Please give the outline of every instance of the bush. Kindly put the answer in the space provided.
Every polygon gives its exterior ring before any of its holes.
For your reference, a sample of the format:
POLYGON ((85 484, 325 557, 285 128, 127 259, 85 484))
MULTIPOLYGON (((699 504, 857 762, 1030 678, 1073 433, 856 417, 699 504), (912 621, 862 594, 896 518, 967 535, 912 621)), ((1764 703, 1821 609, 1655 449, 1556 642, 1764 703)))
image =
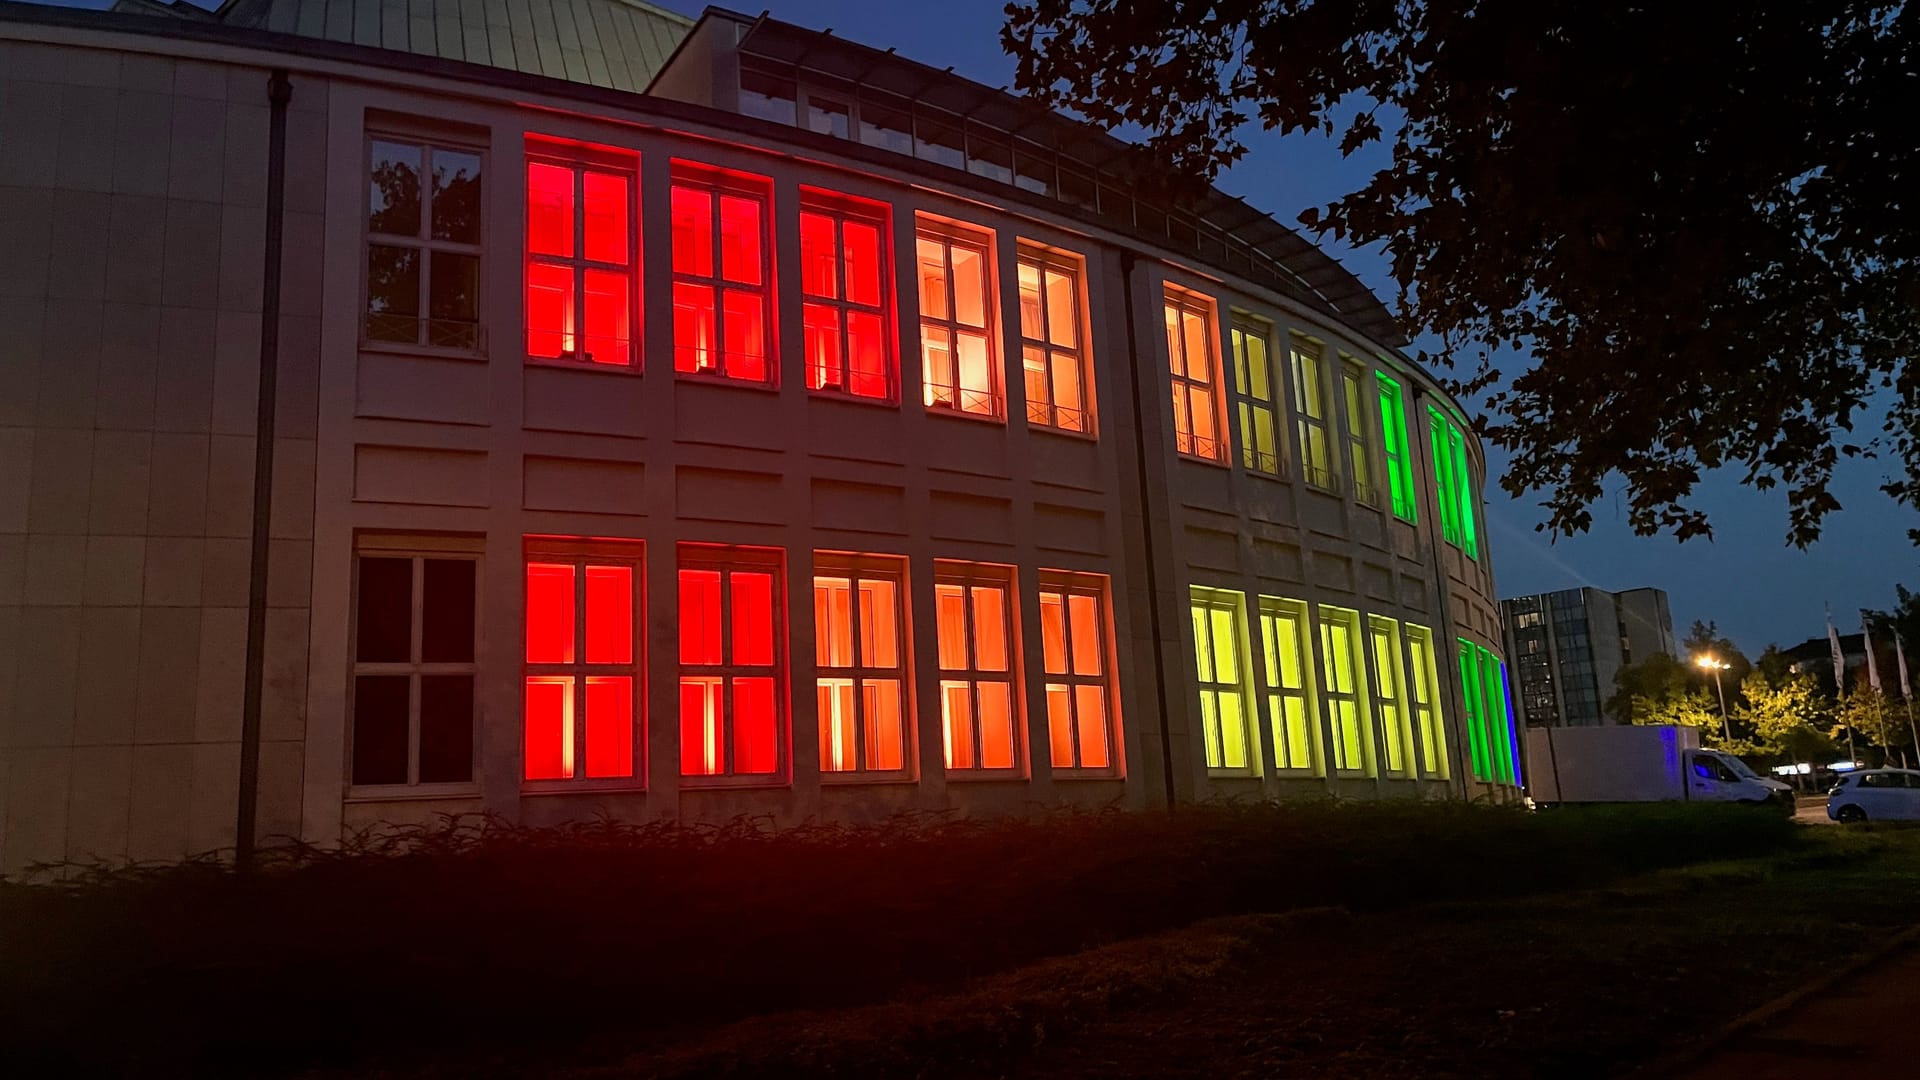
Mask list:
POLYGON ((1673 806, 1566 810, 1540 815, 1452 803, 1322 803, 1188 807, 1174 813, 1085 812, 979 822, 916 818, 867 827, 821 825, 782 831, 748 818, 720 828, 602 821, 532 830, 475 818, 363 837, 339 850, 291 849, 261 872, 238 874, 215 862, 85 873, 54 884, 0 886, 0 1015, 8 1016, 10 1060, 102 1068, 249 1074, 384 1055, 484 1048, 575 1047, 600 1032, 635 1038, 789 1008, 832 1008, 926 991, 1024 963, 1221 915, 1329 905, 1359 909, 1580 885, 1699 859, 1764 854, 1789 842, 1789 821, 1742 808, 1673 806))

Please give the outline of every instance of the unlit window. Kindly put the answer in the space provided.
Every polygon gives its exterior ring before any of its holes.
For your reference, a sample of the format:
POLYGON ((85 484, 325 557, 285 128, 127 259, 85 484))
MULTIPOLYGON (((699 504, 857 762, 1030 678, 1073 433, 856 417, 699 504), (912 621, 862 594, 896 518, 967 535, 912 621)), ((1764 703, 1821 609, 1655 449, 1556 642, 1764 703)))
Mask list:
POLYGON ((473 780, 476 560, 462 557, 363 554, 357 560, 350 782, 357 786, 465 783, 473 780))
POLYGON ((365 335, 367 340, 471 350, 479 347, 480 258, 482 231, 482 159, 479 151, 428 143, 396 141, 377 137, 369 140, 369 187, 365 335))

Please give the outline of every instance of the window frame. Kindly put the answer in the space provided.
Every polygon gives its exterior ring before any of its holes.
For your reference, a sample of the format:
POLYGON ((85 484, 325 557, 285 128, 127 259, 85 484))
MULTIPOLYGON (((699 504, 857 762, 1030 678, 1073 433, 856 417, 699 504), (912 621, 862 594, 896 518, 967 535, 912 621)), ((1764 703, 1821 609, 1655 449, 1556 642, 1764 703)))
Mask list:
POLYGON ((1025 778, 1031 757, 1027 745, 1023 671, 1019 632, 1017 572, 1013 566, 953 560, 935 560, 934 569, 936 641, 935 646, 935 668, 941 706, 943 768, 947 780, 1025 778), (1012 764, 1001 769, 984 765, 985 745, 981 717, 979 686, 989 681, 1006 683, 1012 744, 1012 764), (978 668, 977 618, 973 591, 976 587, 996 587, 1003 590, 1002 628, 1007 667, 1002 671, 978 668), (962 588, 967 668, 947 668, 942 662, 938 641, 939 597, 942 586, 962 588), (965 682, 968 687, 974 766, 952 765, 949 748, 952 738, 946 704, 947 683, 965 682))
POLYGON ((1330 742, 1329 764, 1334 775, 1345 777, 1375 777, 1379 773, 1375 742, 1375 726, 1368 683, 1370 649, 1363 617, 1356 609, 1316 603, 1322 662, 1322 693, 1330 742), (1341 657, 1330 633, 1337 623, 1347 630, 1346 666, 1353 683, 1351 688, 1341 689, 1339 676, 1341 657), (1341 705, 1351 705, 1354 712, 1352 745, 1361 757, 1357 764, 1346 761, 1348 747, 1343 742, 1344 726, 1341 705))
POLYGON ((1354 500, 1361 505, 1380 510, 1385 502, 1379 476, 1380 470, 1373 457, 1374 436, 1370 429, 1369 402, 1376 395, 1368 393, 1365 366, 1349 355, 1342 352, 1339 356, 1339 401, 1342 413, 1342 425, 1346 430, 1348 475, 1354 500))
POLYGON ((896 326, 898 299, 895 279, 892 213, 889 204, 802 184, 797 217, 802 224, 800 245, 803 268, 798 285, 801 297, 803 351, 808 307, 826 307, 836 311, 839 337, 839 387, 812 386, 812 357, 806 357, 807 373, 804 380, 809 395, 860 403, 898 407, 901 399, 901 381, 896 326), (851 313, 874 315, 880 322, 883 374, 887 389, 879 396, 858 394, 851 390, 851 313), (846 224, 850 221, 873 227, 877 235, 876 259, 879 293, 877 305, 860 304, 849 297, 847 287, 846 224), (806 255, 804 220, 806 215, 825 216, 833 222, 836 297, 822 297, 807 291, 804 263, 806 255))
POLYGON ((1478 561, 1477 533, 1470 459, 1466 453, 1464 430, 1438 404, 1429 404, 1430 437, 1444 542, 1462 551, 1470 559, 1478 561))
POLYGON ((1377 387, 1383 450, 1388 476, 1391 511, 1395 517, 1410 524, 1418 523, 1416 471, 1411 453, 1405 402, 1405 389, 1398 379, 1384 371, 1375 370, 1374 374, 1377 387))
POLYGON ((1001 423, 1007 422, 1005 375, 995 318, 998 307, 994 231, 916 212, 914 268, 919 307, 917 329, 921 363, 923 408, 930 414, 1001 423), (961 322, 957 313, 953 248, 972 249, 980 261, 982 297, 980 327, 961 322), (962 364, 956 342, 962 333, 979 337, 984 341, 985 361, 989 382, 987 411, 966 409, 963 395, 970 393, 961 383, 962 364), (920 252, 922 243, 934 242, 942 246, 945 289, 943 317, 930 316, 920 252), (930 359, 927 349, 930 331, 946 334, 948 365, 949 383, 936 382, 928 378, 930 359), (934 399, 935 387, 952 392, 952 404, 938 404, 934 399))
POLYGON ((1223 424, 1222 377, 1219 337, 1218 304, 1210 297, 1167 281, 1163 287, 1163 323, 1177 314, 1183 331, 1175 335, 1173 326, 1166 326, 1167 361, 1176 456, 1230 469, 1230 440, 1223 424), (1197 314, 1202 320, 1206 352, 1203 362, 1204 380, 1193 377, 1193 359, 1188 353, 1184 326, 1186 314, 1197 314), (1196 392, 1205 396, 1213 446, 1204 452, 1194 419, 1200 414, 1193 404, 1196 392))
POLYGON ((774 271, 773 187, 771 178, 675 157, 670 163, 669 202, 669 295, 673 324, 673 370, 676 377, 739 387, 777 390, 781 384, 777 326, 779 319, 774 271), (750 199, 759 203, 759 239, 760 283, 756 285, 735 282, 726 277, 721 199, 725 196, 750 199), (709 239, 712 258, 710 273, 703 276, 680 270, 675 259, 672 198, 680 188, 702 190, 709 198, 709 239), (728 292, 754 294, 760 299, 763 377, 757 380, 729 374, 725 307, 728 292), (713 297, 713 336, 710 351, 718 362, 712 369, 683 370, 680 365, 680 308, 677 298, 681 285, 709 289, 713 297))
POLYGON ((1287 463, 1279 433, 1277 418, 1280 412, 1274 366, 1274 325, 1269 321, 1244 312, 1233 311, 1230 318, 1229 343, 1234 359, 1234 378, 1233 393, 1242 467, 1249 473, 1274 479, 1285 479, 1287 463), (1262 358, 1259 367, 1263 372, 1266 392, 1263 396, 1251 385, 1255 364, 1246 347, 1248 341, 1259 341, 1262 358), (1269 454, 1259 450, 1261 433, 1272 448, 1269 454))
POLYGON ((573 257, 534 253, 531 240, 530 183, 523 184, 522 282, 523 346, 526 363, 576 369, 640 374, 644 365, 644 300, 639 161, 636 153, 539 137, 529 134, 523 160, 529 171, 533 164, 564 168, 573 173, 573 257), (568 268, 573 278, 574 339, 577 345, 584 345, 594 337, 587 322, 586 276, 589 271, 618 272, 627 277, 628 331, 626 358, 618 363, 592 360, 592 351, 577 347, 572 358, 535 356, 527 345, 534 331, 526 314, 531 271, 535 263, 568 268), (587 173, 616 176, 626 181, 627 263, 619 264, 589 259, 586 254, 587 206, 585 187, 587 173))
POLYGON ((1410 718, 1409 685, 1401 625, 1398 620, 1376 614, 1366 614, 1365 621, 1367 654, 1371 672, 1370 697, 1381 748, 1380 774, 1393 778, 1410 779, 1418 775, 1417 757, 1410 718))
POLYGON ((817 710, 821 680, 852 680, 856 767, 842 770, 828 769, 824 749, 827 718, 816 714, 817 734, 824 750, 817 768, 823 784, 851 784, 885 782, 911 782, 917 778, 917 733, 911 640, 908 560, 903 556, 888 556, 817 550, 813 554, 812 589, 815 600, 815 623, 818 627, 819 584, 822 578, 847 578, 853 601, 848 605, 853 665, 832 667, 820 658, 825 649, 816 629, 815 654, 815 701, 817 710), (901 768, 893 770, 866 767, 867 723, 864 685, 867 679, 891 679, 898 684, 901 768), (858 600, 861 582, 886 580, 894 586, 894 631, 895 665, 888 667, 866 664, 861 654, 863 618, 858 600))
POLYGON ((647 786, 648 751, 647 696, 647 622, 644 542, 639 540, 587 540, 532 536, 523 540, 522 565, 523 605, 527 569, 534 564, 573 566, 575 571, 574 624, 575 662, 531 662, 527 657, 527 608, 521 609, 520 780, 522 793, 533 794, 590 790, 645 790, 647 786), (526 775, 526 680, 541 678, 570 677, 574 722, 575 777, 530 779, 526 775), (595 676, 631 678, 631 773, 623 777, 590 777, 585 770, 587 733, 585 701, 586 680, 595 676), (627 568, 631 575, 632 655, 625 664, 588 662, 585 650, 587 610, 585 569, 590 566, 627 568))
POLYGON ((1409 711, 1415 740, 1419 748, 1420 776, 1448 781, 1451 772, 1446 730, 1441 709, 1434 634, 1431 628, 1406 621, 1403 625, 1408 650, 1409 692, 1409 711))
POLYGON ((1332 449, 1329 445, 1328 395, 1324 343, 1295 331, 1289 335, 1289 379, 1293 396, 1293 408, 1303 481, 1310 487, 1330 493, 1336 492, 1337 477, 1332 467, 1332 449))
POLYGON ((359 283, 360 301, 356 330, 357 345, 363 350, 420 353, 466 359, 484 358, 487 352, 486 303, 488 227, 486 178, 492 170, 488 145, 481 135, 464 136, 429 126, 371 124, 362 131, 359 283), (371 188, 375 142, 408 145, 421 151, 420 223, 414 236, 374 232, 371 188), (419 252, 416 329, 412 342, 375 336, 371 332, 371 248, 376 244, 419 252), (433 238, 431 169, 434 150, 470 154, 478 158, 481 189, 477 227, 479 239, 472 243, 433 238), (472 345, 435 344, 432 340, 432 253, 472 256, 475 260, 476 295, 472 345))
POLYGON ((1267 723, 1275 752, 1275 771, 1279 773, 1318 776, 1324 773, 1311 612, 1307 601, 1263 594, 1258 597, 1262 648, 1263 694, 1267 723), (1277 645, 1281 634, 1289 632, 1282 624, 1291 624, 1300 686, 1289 687, 1277 645), (1284 730, 1289 701, 1297 704, 1303 731, 1296 733, 1284 730), (1296 762, 1295 742, 1303 744, 1305 762, 1296 762))
POLYGON ((685 716, 676 715, 675 769, 680 787, 787 787, 792 781, 791 714, 789 683, 791 668, 785 548, 683 542, 676 544, 676 621, 683 606, 679 574, 687 570, 720 572, 719 597, 721 664, 690 664, 683 659, 681 642, 676 638, 675 663, 676 714, 687 679, 721 679, 721 772, 689 774, 683 770, 685 716), (735 682, 741 678, 772 678, 775 768, 769 772, 745 773, 735 771, 737 735, 735 682), (771 574, 772 664, 766 665, 734 664, 733 575, 738 572, 771 574))
POLYGON ((348 674, 343 743, 347 801, 378 801, 472 795, 481 790, 483 756, 480 749, 480 643, 484 638, 484 543, 477 538, 439 537, 362 536, 356 539, 349 585, 351 598, 347 639, 348 674), (354 777, 357 687, 362 676, 404 676, 409 678, 407 782, 399 783, 357 783, 354 777), (472 680, 474 699, 469 731, 470 759, 468 780, 419 782, 422 730, 421 679, 428 676, 464 676, 472 680), (362 661, 358 658, 362 561, 367 558, 410 559, 410 653, 407 661, 362 661), (435 559, 472 562, 474 569, 474 659, 463 662, 426 662, 422 658, 425 618, 425 561, 435 559))
POLYGON ((1025 412, 1029 427, 1078 438, 1097 439, 1097 424, 1093 396, 1086 265, 1084 256, 1019 237, 1016 241, 1015 304, 1022 305, 1023 287, 1019 279, 1020 270, 1032 266, 1039 276, 1040 338, 1027 336, 1023 308, 1015 321, 1020 340, 1025 412), (1071 317, 1075 341, 1070 345, 1057 345, 1051 339, 1051 297, 1045 281, 1049 272, 1063 274, 1072 284, 1074 310, 1071 317), (1080 402, 1079 410, 1062 408, 1055 390, 1055 354, 1071 357, 1075 366, 1075 383, 1080 402), (1039 350, 1042 377, 1048 390, 1045 417, 1035 417, 1033 397, 1024 390, 1029 350, 1039 350), (1079 413, 1079 427, 1070 427, 1057 422, 1060 413, 1079 413))
POLYGON ((1245 611, 1245 594, 1237 590, 1195 585, 1189 587, 1189 621, 1194 637, 1193 651, 1203 753, 1208 775, 1222 777, 1261 777, 1263 761, 1255 718, 1248 707, 1252 697, 1245 611), (1219 703, 1222 694, 1231 694, 1239 703, 1241 737, 1246 763, 1238 766, 1229 764, 1219 703), (1237 669, 1231 682, 1219 678, 1217 660, 1219 655, 1215 612, 1228 613, 1237 669), (1207 629, 1206 651, 1202 653, 1199 624, 1203 621, 1207 629), (1211 695, 1213 709, 1209 720, 1207 704, 1211 695), (1208 616, 1203 620, 1198 617, 1203 610, 1208 616))
POLYGON ((1036 589, 1040 605, 1043 691, 1049 696, 1055 687, 1063 687, 1068 708, 1069 743, 1073 748, 1074 763, 1065 766, 1054 760, 1051 700, 1048 696, 1049 768, 1059 778, 1107 778, 1121 775, 1123 757, 1120 744, 1119 698, 1110 603, 1110 580, 1106 575, 1058 570, 1039 570, 1036 589), (1080 704, 1077 687, 1096 686, 1102 691, 1103 713, 1101 720, 1107 753, 1106 765, 1082 765, 1080 704), (1090 597, 1094 603, 1095 648, 1100 659, 1100 672, 1084 675, 1073 670, 1077 653, 1071 597, 1090 597), (1059 596, 1062 624, 1062 671, 1052 671, 1045 655, 1046 605, 1048 596, 1059 596))

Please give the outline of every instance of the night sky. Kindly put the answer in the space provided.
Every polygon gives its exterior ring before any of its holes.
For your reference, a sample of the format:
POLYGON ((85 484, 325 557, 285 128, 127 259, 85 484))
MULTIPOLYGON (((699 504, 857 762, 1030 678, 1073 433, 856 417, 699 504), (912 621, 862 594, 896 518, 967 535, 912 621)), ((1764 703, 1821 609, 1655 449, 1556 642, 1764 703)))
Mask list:
MULTIPOLYGON (((1648 585, 1667 589, 1679 633, 1695 619, 1715 620, 1723 633, 1752 655, 1773 641, 1787 646, 1824 633, 1822 607, 1830 602, 1844 631, 1858 628, 1852 614, 1859 606, 1892 607, 1895 582, 1920 587, 1920 558, 1905 536, 1920 520, 1876 491, 1885 467, 1877 463, 1850 463, 1833 488, 1845 509, 1828 518, 1824 539, 1805 553, 1786 546, 1785 494, 1739 486, 1737 475, 1710 478, 1698 503, 1711 513, 1717 539, 1679 544, 1665 537, 1636 538, 1626 526, 1623 506, 1596 505, 1592 532, 1552 544, 1533 528, 1544 516, 1531 499, 1514 500, 1490 484, 1487 515, 1497 583, 1501 596, 1586 585, 1616 590, 1648 585)), ((994 86, 1010 84, 1014 65, 998 45, 1003 0, 944 0, 934 3, 887 0, 778 0, 771 9, 778 18, 872 44, 994 86)), ((1343 161, 1331 139, 1254 134, 1249 155, 1221 179, 1220 186, 1292 225, 1301 209, 1322 204, 1362 184, 1384 152, 1343 161)), ((1328 249, 1387 300, 1393 293, 1379 253, 1327 244, 1328 249)), ((662 6, 696 16, 702 7, 687 0, 666 0, 662 6)), ((1496 453, 1490 469, 1497 473, 1503 463, 1496 453)))

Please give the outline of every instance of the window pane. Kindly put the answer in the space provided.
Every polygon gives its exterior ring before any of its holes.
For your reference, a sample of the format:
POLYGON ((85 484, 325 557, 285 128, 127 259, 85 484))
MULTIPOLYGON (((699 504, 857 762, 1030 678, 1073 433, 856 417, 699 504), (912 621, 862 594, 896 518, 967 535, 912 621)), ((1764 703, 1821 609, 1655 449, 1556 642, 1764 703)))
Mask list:
POLYGON ((974 669, 982 671, 1008 671, 1006 631, 1005 589, 995 586, 973 586, 970 590, 973 613, 974 653, 974 669))
POLYGON ((1043 340, 1043 306, 1041 294, 1041 269, 1037 264, 1022 259, 1017 266, 1021 333, 1025 339, 1043 340))
POLYGON ((951 247, 954 301, 953 319, 962 326, 985 327, 986 266, 983 250, 956 244, 951 247))
POLYGON ((719 775, 723 765, 719 725, 719 696, 722 681, 717 677, 682 677, 680 687, 680 755, 682 776, 719 775))
POLYGON ((777 722, 774 679, 767 677, 742 677, 733 681, 734 731, 734 772, 741 774, 772 774, 778 769, 777 722))
POLYGON ((478 154, 437 148, 433 152, 432 236, 437 239, 477 245, 481 238, 481 160, 478 154))
POLYGON ((411 659, 412 581, 412 559, 363 557, 359 561, 355 656, 358 661, 378 663, 405 663, 411 659))
POLYGON ((1085 415, 1080 376, 1079 358, 1071 353, 1055 352, 1052 358, 1052 381, 1053 399, 1057 409, 1055 423, 1062 428, 1078 431, 1085 430, 1085 415))
POLYGON ((679 637, 680 663, 690 665, 716 665, 722 663, 720 596, 720 572, 715 570, 681 569, 678 573, 679 601, 679 637))
POLYGON ((1055 592, 1041 592, 1040 597, 1040 616, 1043 644, 1044 671, 1048 674, 1063 674, 1067 672, 1066 653, 1066 613, 1062 594, 1055 592))
POLYGON ((1211 625, 1210 608, 1203 603, 1197 601, 1192 604, 1190 611, 1196 650, 1196 662, 1199 682, 1217 682, 1214 674, 1213 653, 1210 638, 1211 625))
POLYGON ((632 777, 634 770, 633 679, 625 676, 594 676, 586 679, 586 775, 590 778, 632 777))
POLYGON ((851 119, 851 108, 844 103, 818 97, 809 92, 807 129, 845 139, 849 135, 851 119))
POLYGON ((956 374, 954 370, 951 332, 944 328, 922 324, 923 380, 925 404, 930 407, 956 408, 959 403, 956 374))
POLYGON ((1028 345, 1022 349, 1022 365, 1028 418, 1032 423, 1049 424, 1052 420, 1052 397, 1049 384, 1045 352, 1042 347, 1028 345))
POLYGON ((430 252, 429 293, 429 344, 470 349, 478 344, 479 276, 479 260, 477 256, 440 251, 430 252))
POLYGON ((1179 328, 1180 309, 1174 304, 1169 302, 1162 307, 1166 334, 1168 361, 1170 372, 1175 375, 1185 375, 1186 365, 1179 328))
POLYGON ((624 565, 602 565, 586 567, 586 662, 597 664, 628 664, 633 662, 634 611, 633 567, 624 565))
POLYGON ((378 244, 368 244, 368 335, 372 340, 416 342, 419 334, 420 253, 418 249, 378 244))
POLYGON ((1245 359, 1248 378, 1247 392, 1253 397, 1262 401, 1270 400, 1269 369, 1265 337, 1257 333, 1246 333, 1244 337, 1246 355, 1245 359))
POLYGON ((352 784, 403 784, 408 782, 409 708, 409 677, 404 675, 360 676, 355 679, 353 717, 352 784))
POLYGON ((877 314, 851 311, 848 315, 848 360, 850 380, 849 390, 857 396, 884 399, 890 395, 890 368, 884 318, 877 314))
POLYGON ((803 211, 799 216, 801 249, 801 273, 803 290, 807 295, 832 299, 839 296, 835 221, 823 213, 803 211))
POLYGON ((923 317, 943 320, 948 318, 946 247, 938 240, 922 237, 916 243, 920 288, 920 304, 923 317))
POLYGON ((1215 608, 1210 610, 1211 628, 1211 637, 1214 653, 1215 680, 1223 683, 1240 681, 1241 675, 1237 655, 1237 619, 1234 611, 1215 608))
POLYGON ((994 387, 988 341, 984 334, 959 333, 955 335, 959 372, 961 409, 968 412, 990 414, 997 412, 997 398, 994 387))
POLYGON ((466 782, 472 779, 474 708, 474 689, 472 675, 427 675, 420 678, 420 711, 419 782, 424 783, 466 782))
POLYGON ((847 299, 857 304, 877 307, 882 305, 881 279, 882 275, 881 232, 877 225, 865 221, 847 220, 843 224, 846 289, 847 299))
POLYGON ((941 690, 946 766, 950 769, 968 769, 976 767, 971 687, 965 681, 942 681, 941 690))
POLYGON ((1213 691, 1201 690, 1200 701, 1203 737, 1205 745, 1205 755, 1208 768, 1223 768, 1224 764, 1221 748, 1217 693, 1213 691))
POLYGON ((852 678, 818 679, 817 694, 821 770, 831 772, 853 771, 858 767, 857 750, 857 721, 854 705, 854 684, 852 678))
POLYGON ((574 736, 573 679, 565 676, 536 676, 525 679, 524 727, 523 750, 525 780, 568 779, 574 775, 574 736))
POLYGON ((774 603, 772 574, 758 572, 734 572, 730 574, 732 651, 730 662, 736 665, 770 665, 774 663, 774 603))
POLYGON ((1050 761, 1054 769, 1066 769, 1076 767, 1075 741, 1072 729, 1072 695, 1070 687, 1064 684, 1048 684, 1045 688, 1049 730, 1050 761))
POLYGON ((965 670, 967 666, 967 630, 964 587, 957 584, 937 584, 936 590, 937 642, 940 668, 944 670, 965 670))
POLYGON ((370 178, 369 231, 378 234, 413 237, 420 235, 421 215, 421 192, 420 173, 423 149, 419 146, 375 140, 371 145, 370 178))
POLYGON ((868 668, 892 668, 898 666, 898 591, 896 583, 889 579, 865 579, 860 582, 861 662, 868 668))
POLYGON ((1211 382, 1212 372, 1209 362, 1208 319, 1201 313, 1182 309, 1181 319, 1186 361, 1186 376, 1193 381, 1204 384, 1211 382))
POLYGON ((766 363, 767 345, 763 297, 750 292, 731 289, 724 292, 725 375, 753 383, 766 381, 766 363))
POLYGON ((809 303, 803 307, 803 347, 809 389, 845 389, 841 348, 840 310, 832 305, 809 303))
POLYGON ((587 352, 594 363, 622 366, 631 363, 631 343, 630 310, 631 278, 627 273, 588 269, 585 273, 585 313, 588 332, 587 352))
POLYGON ((1068 595, 1072 633, 1074 674, 1084 676, 1100 675, 1103 671, 1103 657, 1101 647, 1101 631, 1098 598, 1081 592, 1068 595))
POLYGON ((630 217, 629 180, 625 175, 590 170, 585 173, 583 182, 586 205, 585 240, 586 258, 593 261, 623 265, 629 264, 630 217))
POLYGON ((574 253, 575 198, 574 169, 542 162, 529 162, 527 172, 527 248, 530 253, 569 257, 574 253))
POLYGON ((815 614, 816 664, 822 667, 849 667, 853 665, 851 610, 852 585, 850 579, 816 577, 814 582, 815 614))
POLYGON ((1218 696, 1222 761, 1225 768, 1243 769, 1248 766, 1245 725, 1240 694, 1231 692, 1221 692, 1218 696))
POLYGON ((758 199, 736 195, 720 195, 719 200, 723 276, 727 281, 748 285, 760 285, 764 277, 762 254, 761 204, 758 199))
POLYGON ((475 561, 467 559, 425 559, 424 564, 423 620, 421 658, 426 663, 444 662, 457 663, 472 662, 475 655, 475 561))
POLYGON ((1010 689, 1006 682, 982 681, 977 686, 981 748, 980 767, 988 769, 1009 769, 1014 767, 1016 760, 1010 689))
POLYGON ((1216 456, 1217 448, 1213 397, 1210 391, 1196 387, 1191 389, 1189 396, 1190 411, 1195 441, 1193 452, 1201 456, 1216 456))
POLYGON ((526 568, 526 607, 525 616, 526 660, 530 663, 573 663, 575 654, 575 569, 572 565, 529 563, 526 568))
POLYGON ((1082 684, 1074 687, 1078 728, 1079 765, 1084 768, 1108 768, 1111 764, 1104 688, 1098 685, 1082 684))
POLYGON ((1071 348, 1078 345, 1078 308, 1075 277, 1050 267, 1046 273, 1048 332, 1048 340, 1054 345, 1071 348))
POLYGON ((709 286, 675 283, 674 291, 675 369, 684 373, 717 370, 715 290, 709 286))
POLYGON ((712 198, 710 193, 702 189, 675 184, 671 195, 673 267, 675 273, 701 277, 714 277, 712 198))
POLYGON ((533 261, 527 267, 527 347, 529 356, 555 358, 574 353, 577 348, 575 338, 574 273, 571 267, 533 261))
POLYGON ((902 701, 901 684, 895 680, 867 680, 864 684, 867 767, 875 770, 898 771, 905 768, 905 734, 902 718, 902 701))

